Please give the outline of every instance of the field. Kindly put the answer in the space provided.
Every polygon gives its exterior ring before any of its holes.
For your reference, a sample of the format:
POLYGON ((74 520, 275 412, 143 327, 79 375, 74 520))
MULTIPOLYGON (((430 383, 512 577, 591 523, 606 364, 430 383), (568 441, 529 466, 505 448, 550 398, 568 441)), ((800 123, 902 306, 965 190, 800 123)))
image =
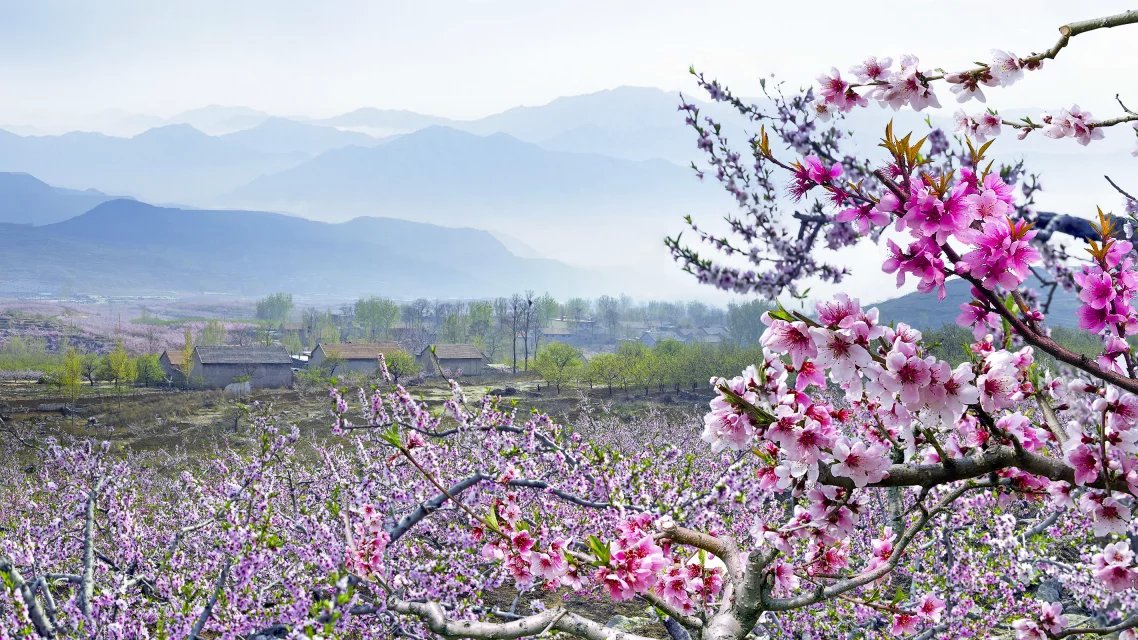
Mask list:
MULTIPOLYGON (((248 429, 249 405, 270 405, 272 413, 297 426, 301 435, 296 448, 298 456, 311 458, 316 446, 347 439, 332 435, 327 389, 299 383, 294 389, 256 390, 252 396, 237 401, 216 390, 184 390, 160 388, 115 389, 111 384, 84 385, 82 397, 70 404, 54 387, 27 380, 0 380, 0 438, 18 444, 18 462, 33 470, 38 449, 52 441, 69 442, 89 438, 110 444, 113 457, 128 457, 137 453, 168 452, 209 459, 222 449, 254 451, 257 446, 248 429)), ((535 409, 567 424, 579 425, 582 435, 591 440, 632 443, 653 441, 692 442, 698 438, 701 406, 705 406, 710 392, 631 389, 574 389, 564 388, 560 395, 534 375, 522 375, 515 379, 469 378, 463 388, 472 402, 491 392, 517 404, 521 416, 535 409), (590 428, 614 416, 628 423, 656 418, 648 423, 669 427, 654 434, 613 434, 590 428)), ((550 607, 560 603, 621 630, 662 638, 650 611, 636 601, 620 603, 563 590, 542 596, 550 607)), ((412 394, 437 406, 451 394, 448 384, 436 379, 410 385, 412 394)), ((503 616, 519 607, 520 595, 512 586, 502 586, 485 597, 503 616)))

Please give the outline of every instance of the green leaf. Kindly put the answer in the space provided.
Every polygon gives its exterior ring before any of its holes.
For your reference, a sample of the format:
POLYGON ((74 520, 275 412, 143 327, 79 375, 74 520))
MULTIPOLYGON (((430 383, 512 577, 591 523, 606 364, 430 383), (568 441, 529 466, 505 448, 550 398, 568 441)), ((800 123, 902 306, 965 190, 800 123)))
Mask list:
POLYGON ((610 563, 611 555, 608 546, 604 544, 596 535, 590 535, 586 540, 588 547, 597 558, 601 565, 606 565, 610 563))

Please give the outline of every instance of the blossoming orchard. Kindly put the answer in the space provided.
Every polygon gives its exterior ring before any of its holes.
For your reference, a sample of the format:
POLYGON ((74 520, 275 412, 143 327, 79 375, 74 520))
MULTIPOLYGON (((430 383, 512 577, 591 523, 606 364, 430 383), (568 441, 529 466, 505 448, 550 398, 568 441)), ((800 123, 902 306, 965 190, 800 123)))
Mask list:
MULTIPOLYGON (((937 359, 918 331, 842 294, 801 311, 786 303, 765 315, 764 358, 740 373, 711 380, 714 398, 701 426, 645 419, 632 425, 585 416, 569 427, 492 397, 470 403, 457 383, 443 407, 431 407, 392 383, 368 391, 331 390, 330 437, 310 441, 275 417, 271 406, 255 409, 255 446, 194 456, 174 452, 124 456, 97 442, 50 442, 29 461, 0 470, 0 638, 516 638, 556 633, 585 638, 1013 638, 1032 640, 1090 635, 1134 639, 1138 623, 1135 504, 1138 497, 1138 379, 1128 337, 1138 330, 1138 277, 1128 215, 1095 211, 1093 234, 1070 234, 1058 219, 1033 208, 1039 181, 1020 164, 1001 166, 996 151, 1030 135, 1055 138, 1054 144, 1092 145, 1105 135, 1131 135, 1138 116, 1119 96, 1117 114, 1093 114, 1067 103, 1033 118, 1004 120, 994 108, 967 109, 1014 82, 1043 82, 1050 59, 1076 55, 1081 36, 1133 38, 1138 11, 1063 25, 1057 43, 1030 56, 995 50, 988 62, 954 72, 933 71, 911 54, 874 58, 822 74, 815 88, 793 95, 771 85, 763 107, 746 104, 719 82, 695 75, 711 99, 734 106, 752 129, 738 149, 721 126, 685 100, 681 107, 706 159, 695 172, 724 186, 740 207, 723 236, 688 220, 698 249, 680 237, 666 240, 678 262, 701 281, 736 293, 801 297, 810 280, 842 281, 841 250, 861 242, 878 243, 881 269, 936 300, 953 278, 972 285, 958 319, 975 337, 962 363, 937 359), (844 114, 876 102, 894 110, 938 107, 942 99, 962 102, 955 132, 842 131, 844 114), (1050 338, 1047 315, 1057 287, 1078 292, 1078 326, 1103 338, 1099 357, 1076 354, 1050 338), (598 604, 650 612, 657 632, 636 636, 590 614, 598 604), (857 155, 851 145, 880 137, 879 151, 857 155)), ((1114 183, 1129 213, 1136 209, 1122 177, 1114 183)))

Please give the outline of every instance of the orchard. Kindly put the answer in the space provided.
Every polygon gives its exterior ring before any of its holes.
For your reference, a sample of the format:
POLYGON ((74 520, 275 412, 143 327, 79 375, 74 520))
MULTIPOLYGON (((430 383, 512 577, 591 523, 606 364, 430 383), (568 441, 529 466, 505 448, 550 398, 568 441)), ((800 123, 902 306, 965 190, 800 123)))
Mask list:
POLYGON ((785 303, 765 314, 762 362, 710 380, 714 395, 701 426, 645 418, 631 424, 589 415, 565 426, 492 397, 470 402, 456 383, 442 407, 420 402, 390 378, 374 390, 331 389, 328 438, 303 438, 268 406, 255 406, 250 445, 193 455, 179 451, 126 455, 100 442, 45 442, 33 451, 8 442, 0 483, 0 638, 516 638, 558 634, 590 639, 895 638, 1134 638, 1138 623, 1138 527, 1131 518, 1138 499, 1138 382, 1129 337, 1138 330, 1138 278, 1130 217, 1138 203, 1116 183, 1127 210, 1115 216, 1095 208, 1093 233, 1080 235, 1033 207, 1039 183, 1021 164, 1001 165, 992 142, 1037 135, 1091 148, 1107 132, 1126 133, 1138 120, 1120 97, 1117 113, 1099 118, 1072 104, 1015 121, 992 109, 957 112, 957 132, 857 131, 852 139, 839 126, 848 112, 871 104, 920 111, 952 98, 969 107, 1015 82, 1043 81, 1050 59, 1075 55, 1083 34, 1131 38, 1138 11, 1063 25, 1058 42, 1030 56, 995 50, 987 62, 952 72, 933 70, 911 54, 866 59, 845 71, 825 71, 813 89, 791 95, 772 85, 764 107, 747 104, 718 82, 695 74, 710 99, 733 105, 753 130, 740 147, 692 102, 680 105, 705 157, 696 174, 725 187, 739 207, 722 236, 689 219, 698 248, 677 237, 666 243, 684 269, 711 286, 773 300, 800 298, 811 281, 842 282, 842 250, 867 241, 879 247, 880 269, 936 300, 952 278, 969 282, 973 299, 958 312, 975 337, 963 362, 940 361, 914 329, 842 294, 800 311, 785 303), (1103 339, 1099 357, 1080 356, 1051 339, 1048 321, 1053 291, 1061 287, 1077 292, 1080 328, 1103 339), (611 628, 588 614, 599 601, 651 611, 655 625, 642 635, 611 628), (859 155, 851 147, 880 137, 878 151, 859 155))

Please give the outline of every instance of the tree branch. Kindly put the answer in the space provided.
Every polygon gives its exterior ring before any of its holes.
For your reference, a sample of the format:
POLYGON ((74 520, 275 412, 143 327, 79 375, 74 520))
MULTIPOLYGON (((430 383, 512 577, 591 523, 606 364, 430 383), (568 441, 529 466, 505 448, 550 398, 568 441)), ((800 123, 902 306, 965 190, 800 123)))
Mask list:
POLYGON ((213 592, 194 624, 188 637, 188 640, 200 640, 200 634, 211 616, 214 608, 224 588, 233 561, 231 557, 224 564, 216 582, 213 592))
POLYGON ((100 477, 96 483, 95 487, 89 492, 86 504, 83 551, 83 570, 79 593, 79 606, 81 613, 85 616, 89 616, 94 587, 94 564, 95 554, 93 542, 95 508, 98 494, 102 489, 106 481, 106 477, 100 477))
POLYGON ((538 635, 548 630, 555 630, 590 640, 651 640, 645 637, 615 630, 561 608, 547 610, 537 614, 502 623, 448 619, 443 608, 438 602, 422 602, 393 601, 389 608, 404 615, 413 615, 421 619, 432 632, 448 638, 461 638, 506 640, 538 635))
POLYGON ((991 482, 986 481, 981 483, 969 483, 954 490, 941 499, 931 510, 922 509, 921 517, 900 537, 889 560, 872 571, 824 587, 821 585, 813 592, 790 598, 766 599, 763 604, 766 611, 786 611, 800 608, 830 599, 859 587, 873 582, 894 570, 910 544, 931 519, 968 491, 993 486, 991 482))
POLYGON ((1118 624, 1108 627, 1078 627, 1066 629, 1052 636, 1058 639, 1064 638, 1075 635, 1107 635, 1138 627, 1138 615, 1133 615, 1128 617, 1118 624))
POLYGON ((8 557, 0 556, 0 574, 3 574, 12 585, 13 589, 18 592, 25 605, 30 620, 37 635, 42 638, 55 638, 54 626, 49 620, 35 596, 34 590, 28 585, 20 572, 8 557))

